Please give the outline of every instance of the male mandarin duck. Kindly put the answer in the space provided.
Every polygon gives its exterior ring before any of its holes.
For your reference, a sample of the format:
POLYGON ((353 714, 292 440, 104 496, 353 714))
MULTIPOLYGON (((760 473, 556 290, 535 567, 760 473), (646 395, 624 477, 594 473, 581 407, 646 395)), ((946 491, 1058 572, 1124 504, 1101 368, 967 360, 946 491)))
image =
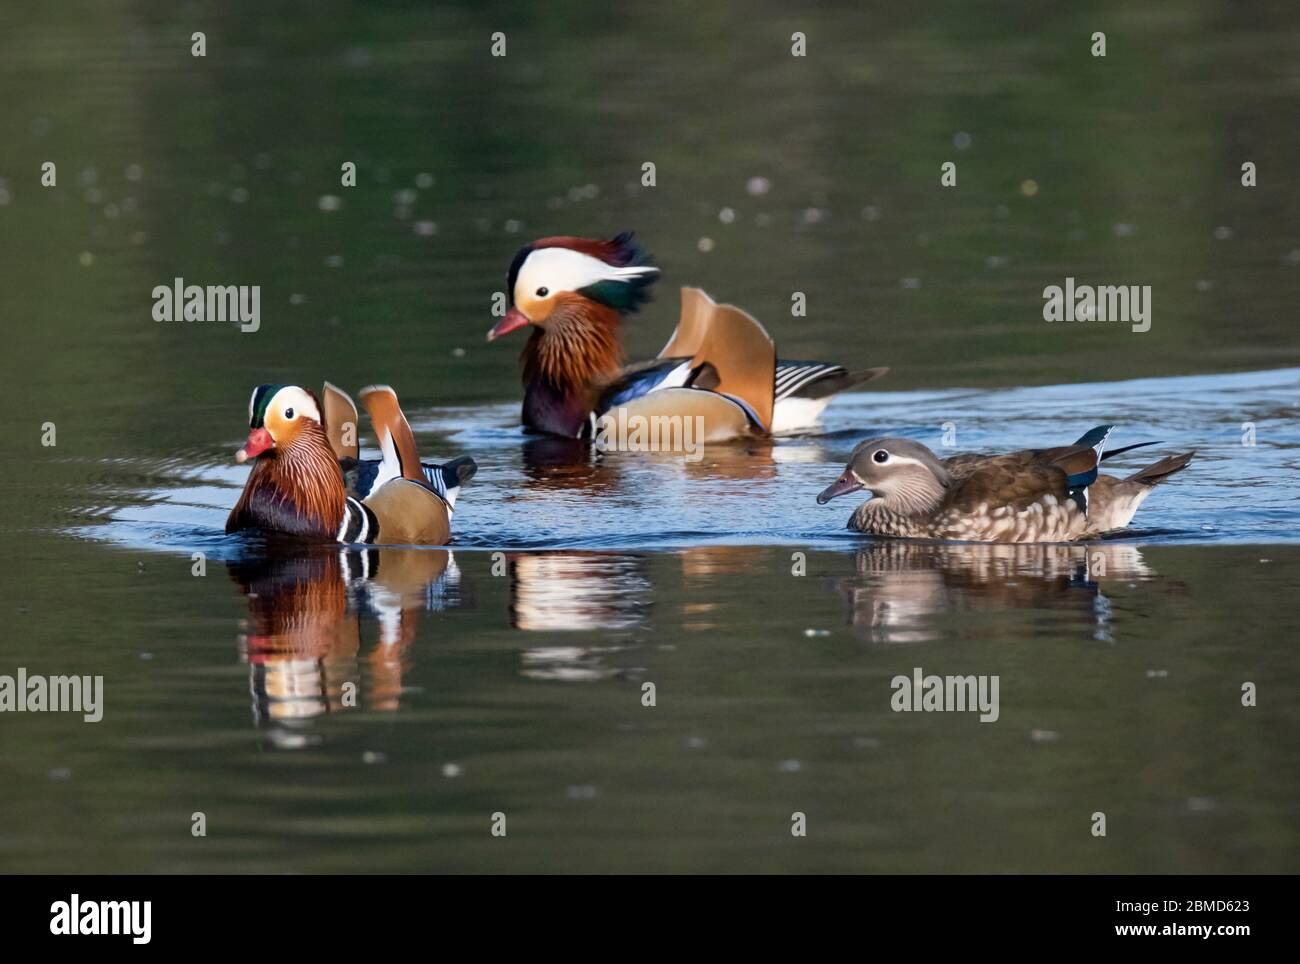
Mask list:
POLYGON ((385 545, 445 545, 450 538, 450 517, 461 485, 475 475, 476 463, 464 456, 442 465, 420 462, 412 433, 393 390, 386 386, 367 386, 360 394, 378 438, 382 459, 359 459, 357 407, 347 394, 326 382, 323 393, 325 418, 316 396, 304 388, 288 385, 261 385, 253 391, 249 406, 249 437, 236 456, 238 462, 256 459, 242 494, 226 522, 226 532, 260 529, 310 539, 385 545))
POLYGON ((858 444, 843 474, 816 498, 819 504, 858 490, 868 489, 874 497, 858 506, 847 527, 874 535, 933 539, 1012 543, 1077 541, 1126 527, 1155 485, 1187 466, 1195 452, 1166 457, 1122 479, 1097 473, 1102 459, 1154 443, 1137 443, 1105 454, 1104 447, 1113 426, 1101 426, 1088 432, 1072 445, 989 456, 966 454, 940 460, 925 445, 903 438, 877 438, 858 444))
POLYGON ((600 416, 622 409, 629 416, 704 416, 705 441, 767 435, 810 425, 835 394, 884 374, 885 367, 853 372, 832 363, 778 360, 774 343, 761 324, 741 309, 716 303, 702 289, 683 287, 681 314, 676 330, 656 360, 625 366, 619 335, 620 320, 643 305, 659 272, 628 232, 607 240, 559 236, 540 239, 518 251, 508 273, 509 311, 488 333, 489 341, 529 325, 534 328, 522 355, 525 394, 522 417, 527 429, 578 438, 595 436, 600 416))

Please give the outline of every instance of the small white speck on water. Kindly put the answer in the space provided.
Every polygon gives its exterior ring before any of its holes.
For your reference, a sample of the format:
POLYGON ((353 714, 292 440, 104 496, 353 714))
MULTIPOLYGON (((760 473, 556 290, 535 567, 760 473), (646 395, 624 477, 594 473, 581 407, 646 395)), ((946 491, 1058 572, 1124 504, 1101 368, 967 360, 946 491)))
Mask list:
POLYGON ((80 183, 83 185, 92 185, 96 183, 98 178, 98 173, 96 167, 89 166, 82 169, 79 176, 80 183))
POLYGON ((424 237, 429 237, 434 236, 437 232, 437 223, 431 220, 420 220, 413 223, 413 230, 416 235, 424 237))
POLYGON ((903 289, 912 290, 919 289, 921 282, 919 277, 905 277, 900 279, 900 285, 903 289))
POLYGON ((707 740, 699 736, 689 736, 686 741, 686 746, 691 749, 704 749, 707 745, 707 740))
POLYGON ((142 661, 151 661, 154 657, 154 653, 145 651, 138 654, 138 658, 142 661))
POLYGON ((1167 669, 1148 669, 1145 674, 1147 679, 1167 678, 1169 674, 1167 669))
POLYGON ((1300 265, 1300 249, 1292 249, 1283 258, 1284 263, 1291 265, 1300 265))
POLYGON ((1213 280, 1204 279, 1200 279, 1195 282, 1195 290, 1201 293, 1209 292, 1213 288, 1214 284, 1213 280))
POLYGON ((342 202, 340 196, 329 194, 320 196, 318 200, 318 206, 321 211, 329 213, 337 211, 341 208, 342 202))
POLYGON ((418 198, 418 194, 413 188, 402 188, 394 192, 393 198, 395 205, 402 206, 409 206, 414 204, 418 198))
POLYGON ((363 752, 362 757, 363 763, 370 765, 385 763, 387 759, 386 754, 381 751, 368 750, 363 752))
POLYGON ((1189 811, 1194 812, 1209 812, 1215 810, 1217 806, 1217 802, 1213 798, 1207 797, 1192 797, 1187 799, 1186 804, 1189 811))
POLYGON ((143 245, 146 241, 148 237, 146 231, 138 230, 132 233, 130 239, 132 244, 137 245, 143 245))
POLYGON ((461 347, 453 348, 451 353, 453 357, 458 358, 464 358, 466 354, 466 350, 461 347))
POLYGON ((248 190, 242 187, 237 187, 230 190, 229 198, 232 203, 239 204, 243 204, 248 200, 249 196, 248 190))
POLYGON ((852 739, 853 746, 860 749, 873 749, 878 748, 881 744, 880 738, 869 736, 859 736, 852 739))
POLYGON ((0 206, 4 206, 9 204, 11 200, 11 194, 6 185, 0 183, 0 206))
POLYGON ((1002 268, 1007 265, 1009 260, 1007 256, 997 255, 992 255, 987 257, 985 263, 987 268, 992 269, 1002 268))
POLYGON ((706 236, 707 237, 701 237, 697 242, 697 249, 702 253, 708 253, 714 250, 715 245, 714 240, 706 236))
POLYGON ((862 208, 861 213, 862 219, 871 222, 878 220, 880 213, 880 209, 874 205, 867 205, 862 208))
POLYGON ((971 146, 972 139, 970 134, 964 131, 960 131, 954 134, 952 144, 958 150, 966 150, 971 146))
POLYGON ((575 800, 589 800, 594 799, 598 796, 599 792, 598 788, 593 785, 572 785, 566 788, 566 795, 568 799, 575 800))
POLYGON ((1213 235, 1216 240, 1224 241, 1232 238, 1234 233, 1231 227, 1224 225, 1219 225, 1214 230, 1213 235))
POLYGON ((803 632, 804 636, 809 638, 818 637, 825 637, 830 635, 830 631, 823 628, 806 628, 803 632))
POLYGON ((1133 224, 1125 222, 1117 222, 1112 227, 1113 234, 1117 237, 1128 237, 1132 235, 1136 232, 1136 228, 1133 224))
POLYGON ((1201 525, 1201 529, 1205 531, 1214 531, 1216 527, 1211 524, 1206 523, 1201 525))
POLYGON ((1266 558, 1262 558, 1257 561, 1262 564, 1266 564, 1271 562, 1273 560, 1266 558))
POLYGON ((1029 731, 1029 737, 1032 742, 1041 743, 1048 743, 1055 742, 1060 738, 1060 734, 1055 731, 1046 729, 1034 728, 1029 731))
POLYGON ((306 300, 306 296, 300 293, 292 293, 289 298, 289 304, 296 306, 304 304, 306 300))
POLYGON ((727 207, 723 207, 718 213, 718 218, 721 223, 726 224, 733 224, 737 216, 733 208, 727 207))
POLYGON ((503 226, 506 233, 511 234, 517 234, 523 229, 523 222, 517 219, 509 219, 505 221, 503 226))
POLYGON ((72 770, 67 767, 53 767, 48 772, 48 779, 55 781, 63 781, 70 780, 72 776, 72 770))
POLYGON ((422 190, 426 190, 432 187, 435 180, 433 175, 427 172, 419 172, 415 178, 415 183, 416 187, 422 190))
POLYGON ((344 262, 344 256, 339 254, 335 254, 329 255, 324 259, 324 266, 331 268, 339 268, 343 266, 344 262))
POLYGON ((768 178, 761 176, 751 176, 746 183, 746 190, 749 195, 753 197, 760 197, 766 195, 771 190, 771 183, 768 178))
POLYGON ((1020 186, 1020 190, 1023 195, 1027 197, 1034 197, 1038 192, 1039 186, 1036 180, 1032 179, 1025 179, 1020 186))
POLYGON ((777 768, 779 772, 788 773, 800 772, 803 768, 802 762, 797 759, 787 759, 779 762, 777 768))
POLYGON ((441 772, 443 777, 449 779, 454 779, 460 777, 463 773, 463 768, 458 764, 453 762, 449 762, 442 765, 441 772))
POLYGON ((84 251, 79 254, 78 258, 79 264, 83 267, 91 267, 95 262, 95 255, 88 251, 84 251))
POLYGON ((135 182, 141 180, 143 175, 143 169, 141 165, 137 163, 131 163, 125 168, 124 175, 127 180, 135 182))
POLYGON ((818 207, 809 207, 804 210, 802 216, 802 222, 807 225, 818 224, 823 222, 828 219, 829 213, 826 209, 818 207))

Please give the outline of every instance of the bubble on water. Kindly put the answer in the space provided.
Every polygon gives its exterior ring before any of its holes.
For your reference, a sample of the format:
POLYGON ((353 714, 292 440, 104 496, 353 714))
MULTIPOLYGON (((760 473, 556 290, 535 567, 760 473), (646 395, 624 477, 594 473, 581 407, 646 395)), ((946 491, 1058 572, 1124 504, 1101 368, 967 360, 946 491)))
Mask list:
POLYGON ((855 747, 861 749, 876 749, 882 744, 879 738, 871 736, 859 736, 853 738, 852 742, 855 747))
POLYGON ((426 190, 432 187, 435 180, 432 174, 425 172, 421 172, 415 176, 415 183, 416 187, 422 190, 426 190))
POLYGON ((441 769, 442 777, 450 779, 454 779, 460 777, 463 772, 462 768, 458 763, 448 762, 443 765, 441 769))
POLYGON ((115 219, 119 216, 120 210, 117 204, 111 202, 105 206, 103 213, 107 219, 115 219))
POLYGON ((385 753, 381 751, 367 750, 362 753, 362 762, 369 765, 380 764, 386 762, 387 758, 385 753))
POLYGON ((4 206, 9 204, 11 200, 11 195, 7 187, 0 186, 0 206, 4 206))
POLYGON ((861 213, 862 219, 871 222, 878 220, 880 213, 880 209, 874 205, 867 205, 862 208, 861 213))
POLYGON ((418 194, 413 188, 402 188, 393 193, 394 204, 408 206, 413 205, 418 199, 418 194))
POLYGON ((1112 232, 1117 237, 1128 237, 1132 235, 1136 232, 1136 226, 1131 223, 1125 222, 1118 222, 1112 225, 1112 232))
POLYGON ((79 177, 80 183, 84 186, 94 185, 98 179, 98 174, 97 169, 93 166, 87 166, 81 170, 79 177))
POLYGON ((987 268, 992 269, 1000 268, 1004 267, 1008 264, 1009 260, 1008 256, 998 255, 989 255, 986 259, 985 263, 987 268))
POLYGON ((1169 674, 1167 669, 1148 669, 1145 674, 1146 678, 1150 679, 1163 678, 1167 678, 1169 674))
POLYGON ((453 357, 459 359, 464 358, 466 354, 466 350, 461 347, 453 348, 451 353, 453 357))
POLYGON ((152 652, 144 651, 138 654, 138 658, 142 661, 150 661, 154 658, 154 654, 152 652))
POLYGON ((900 285, 903 289, 910 290, 914 290, 919 288, 921 284, 921 281, 919 277, 904 277, 900 279, 900 285))
POLYGON ((1034 728, 1029 731, 1029 737, 1032 742, 1041 743, 1047 743, 1056 742, 1060 736, 1058 732, 1046 729, 1034 728))
POLYGON ((803 635, 808 638, 825 637, 830 635, 830 631, 822 628, 807 628, 803 630, 803 635))
POLYGON ((243 204, 248 200, 249 196, 248 190, 242 187, 236 187, 230 191, 229 199, 236 204, 243 204))
POLYGON ((698 736, 689 736, 686 741, 686 746, 691 749, 702 749, 707 747, 707 741, 705 738, 698 736))
POLYGON ((960 131, 954 134, 952 142, 954 147, 958 150, 966 150, 971 146, 972 139, 970 134, 964 131, 960 131))
POLYGON ((1188 810, 1192 812, 1209 812, 1217 809, 1217 803, 1213 798, 1207 797, 1189 797, 1186 802, 1188 810))
POLYGON ((711 238, 706 236, 700 238, 697 242, 697 249, 702 253, 708 253, 714 251, 715 243, 711 238))
POLYGON ((343 266, 344 262, 344 255, 334 254, 333 255, 329 255, 324 258, 324 266, 331 268, 338 268, 343 266))
POLYGON ((521 221, 516 219, 509 219, 505 221, 503 226, 506 233, 513 234, 519 233, 522 229, 523 225, 521 221))
POLYGON ((757 226, 764 227, 769 226, 772 222, 772 216, 766 212, 760 212, 755 215, 754 221, 757 226))
POLYGON ((1195 282, 1195 290, 1202 293, 1210 291, 1214 285, 1213 281, 1206 279, 1200 279, 1195 282))
POLYGON ((729 207, 723 207, 718 213, 718 218, 721 223, 726 224, 730 224, 734 222, 736 218, 735 210, 729 207))
POLYGON ((829 212, 823 208, 815 207, 809 207, 804 210, 802 216, 803 223, 809 225, 823 223, 829 216, 829 212))
POLYGON ((771 190, 771 183, 768 178, 761 176, 754 176, 749 178, 746 184, 746 190, 749 195, 755 197, 760 197, 765 195, 771 190))
POLYGON ((323 212, 334 212, 340 209, 342 201, 338 195, 326 194, 318 197, 318 207, 323 212))
POLYGON ((47 774, 49 779, 53 781, 66 781, 72 778, 73 772, 70 767, 58 766, 49 769, 47 774))
POLYGON ((1293 249, 1286 254, 1283 259, 1284 263, 1291 265, 1300 265, 1300 248, 1296 249, 1293 249))
POLYGON ((1038 192, 1039 186, 1035 179, 1027 179, 1021 182, 1020 189, 1021 193, 1027 197, 1034 197, 1038 192))
POLYGON ((598 796, 599 792, 598 788, 593 785, 572 785, 566 788, 566 796, 572 800, 589 800, 594 799, 598 796))
POLYGON ((420 220, 413 223, 413 230, 416 235, 424 237, 429 237, 437 234, 437 226, 435 222, 431 220, 420 220))
POLYGON ((1234 233, 1231 227, 1224 225, 1220 225, 1214 229, 1213 235, 1216 240, 1222 241, 1231 239, 1234 233))
POLYGON ((82 251, 78 256, 79 264, 83 267, 91 267, 95 262, 95 256, 92 252, 86 251, 82 251))
POLYGON ((298 306, 304 304, 306 300, 306 295, 299 293, 292 293, 289 298, 289 302, 291 305, 298 306))
POLYGON ((796 759, 787 759, 779 762, 777 766, 777 771, 785 773, 791 773, 800 772, 803 766, 800 760, 796 759))
POLYGON ((141 165, 137 163, 131 163, 125 168, 124 175, 128 181, 141 181, 143 174, 143 169, 141 165))

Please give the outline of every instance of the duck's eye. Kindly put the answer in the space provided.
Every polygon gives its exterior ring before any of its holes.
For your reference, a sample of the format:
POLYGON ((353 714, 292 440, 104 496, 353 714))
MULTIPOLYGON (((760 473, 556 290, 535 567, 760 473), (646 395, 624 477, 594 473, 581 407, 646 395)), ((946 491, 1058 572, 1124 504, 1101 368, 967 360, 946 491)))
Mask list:
POLYGON ((294 417, 294 409, 291 407, 285 410, 284 416, 286 420, 292 420, 294 417))
POLYGON ((888 461, 889 457, 889 453, 885 450, 881 449, 874 452, 872 458, 875 463, 882 464, 888 461))
POLYGON ((544 286, 537 289, 536 296, 544 298, 549 294, 549 289, 544 286))

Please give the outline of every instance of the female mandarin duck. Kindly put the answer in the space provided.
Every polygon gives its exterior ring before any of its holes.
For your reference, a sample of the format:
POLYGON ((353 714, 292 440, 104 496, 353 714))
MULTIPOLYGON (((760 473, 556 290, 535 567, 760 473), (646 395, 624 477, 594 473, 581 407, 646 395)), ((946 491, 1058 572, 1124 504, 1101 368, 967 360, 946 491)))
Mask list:
POLYGON ((327 382, 324 388, 325 418, 314 394, 297 386, 263 385, 254 390, 249 403, 249 438, 236 455, 237 462, 256 459, 242 494, 226 522, 226 533, 256 528, 304 538, 349 543, 419 545, 444 545, 449 541, 451 516, 460 486, 474 476, 477 464, 466 456, 441 465, 420 462, 413 435, 391 387, 371 385, 360 393, 377 435, 382 459, 360 460, 357 439, 358 410, 348 395, 327 382))
POLYGON ((705 442, 767 434, 810 425, 835 394, 886 373, 884 367, 851 373, 842 366, 819 362, 778 360, 774 343, 760 323, 736 306, 718 305, 699 288, 683 288, 681 316, 672 338, 654 361, 625 366, 619 336, 620 320, 648 300, 648 288, 659 274, 628 232, 607 241, 560 236, 543 238, 519 250, 507 276, 512 307, 487 335, 489 341, 530 324, 534 328, 522 355, 525 392, 522 420, 529 429, 567 437, 594 437, 599 417, 621 409, 629 416, 704 416, 705 442))
POLYGON ((1090 430, 1073 445, 993 456, 962 455, 940 460, 924 445, 902 438, 879 438, 860 443, 842 475, 816 498, 819 504, 858 490, 868 489, 874 497, 857 507, 847 526, 872 535, 1003 543, 1066 542, 1092 538, 1125 527, 1156 484, 1187 466, 1195 452, 1166 457, 1123 479, 1097 474, 1102 459, 1153 443, 1140 443, 1102 454, 1112 425, 1090 430))

